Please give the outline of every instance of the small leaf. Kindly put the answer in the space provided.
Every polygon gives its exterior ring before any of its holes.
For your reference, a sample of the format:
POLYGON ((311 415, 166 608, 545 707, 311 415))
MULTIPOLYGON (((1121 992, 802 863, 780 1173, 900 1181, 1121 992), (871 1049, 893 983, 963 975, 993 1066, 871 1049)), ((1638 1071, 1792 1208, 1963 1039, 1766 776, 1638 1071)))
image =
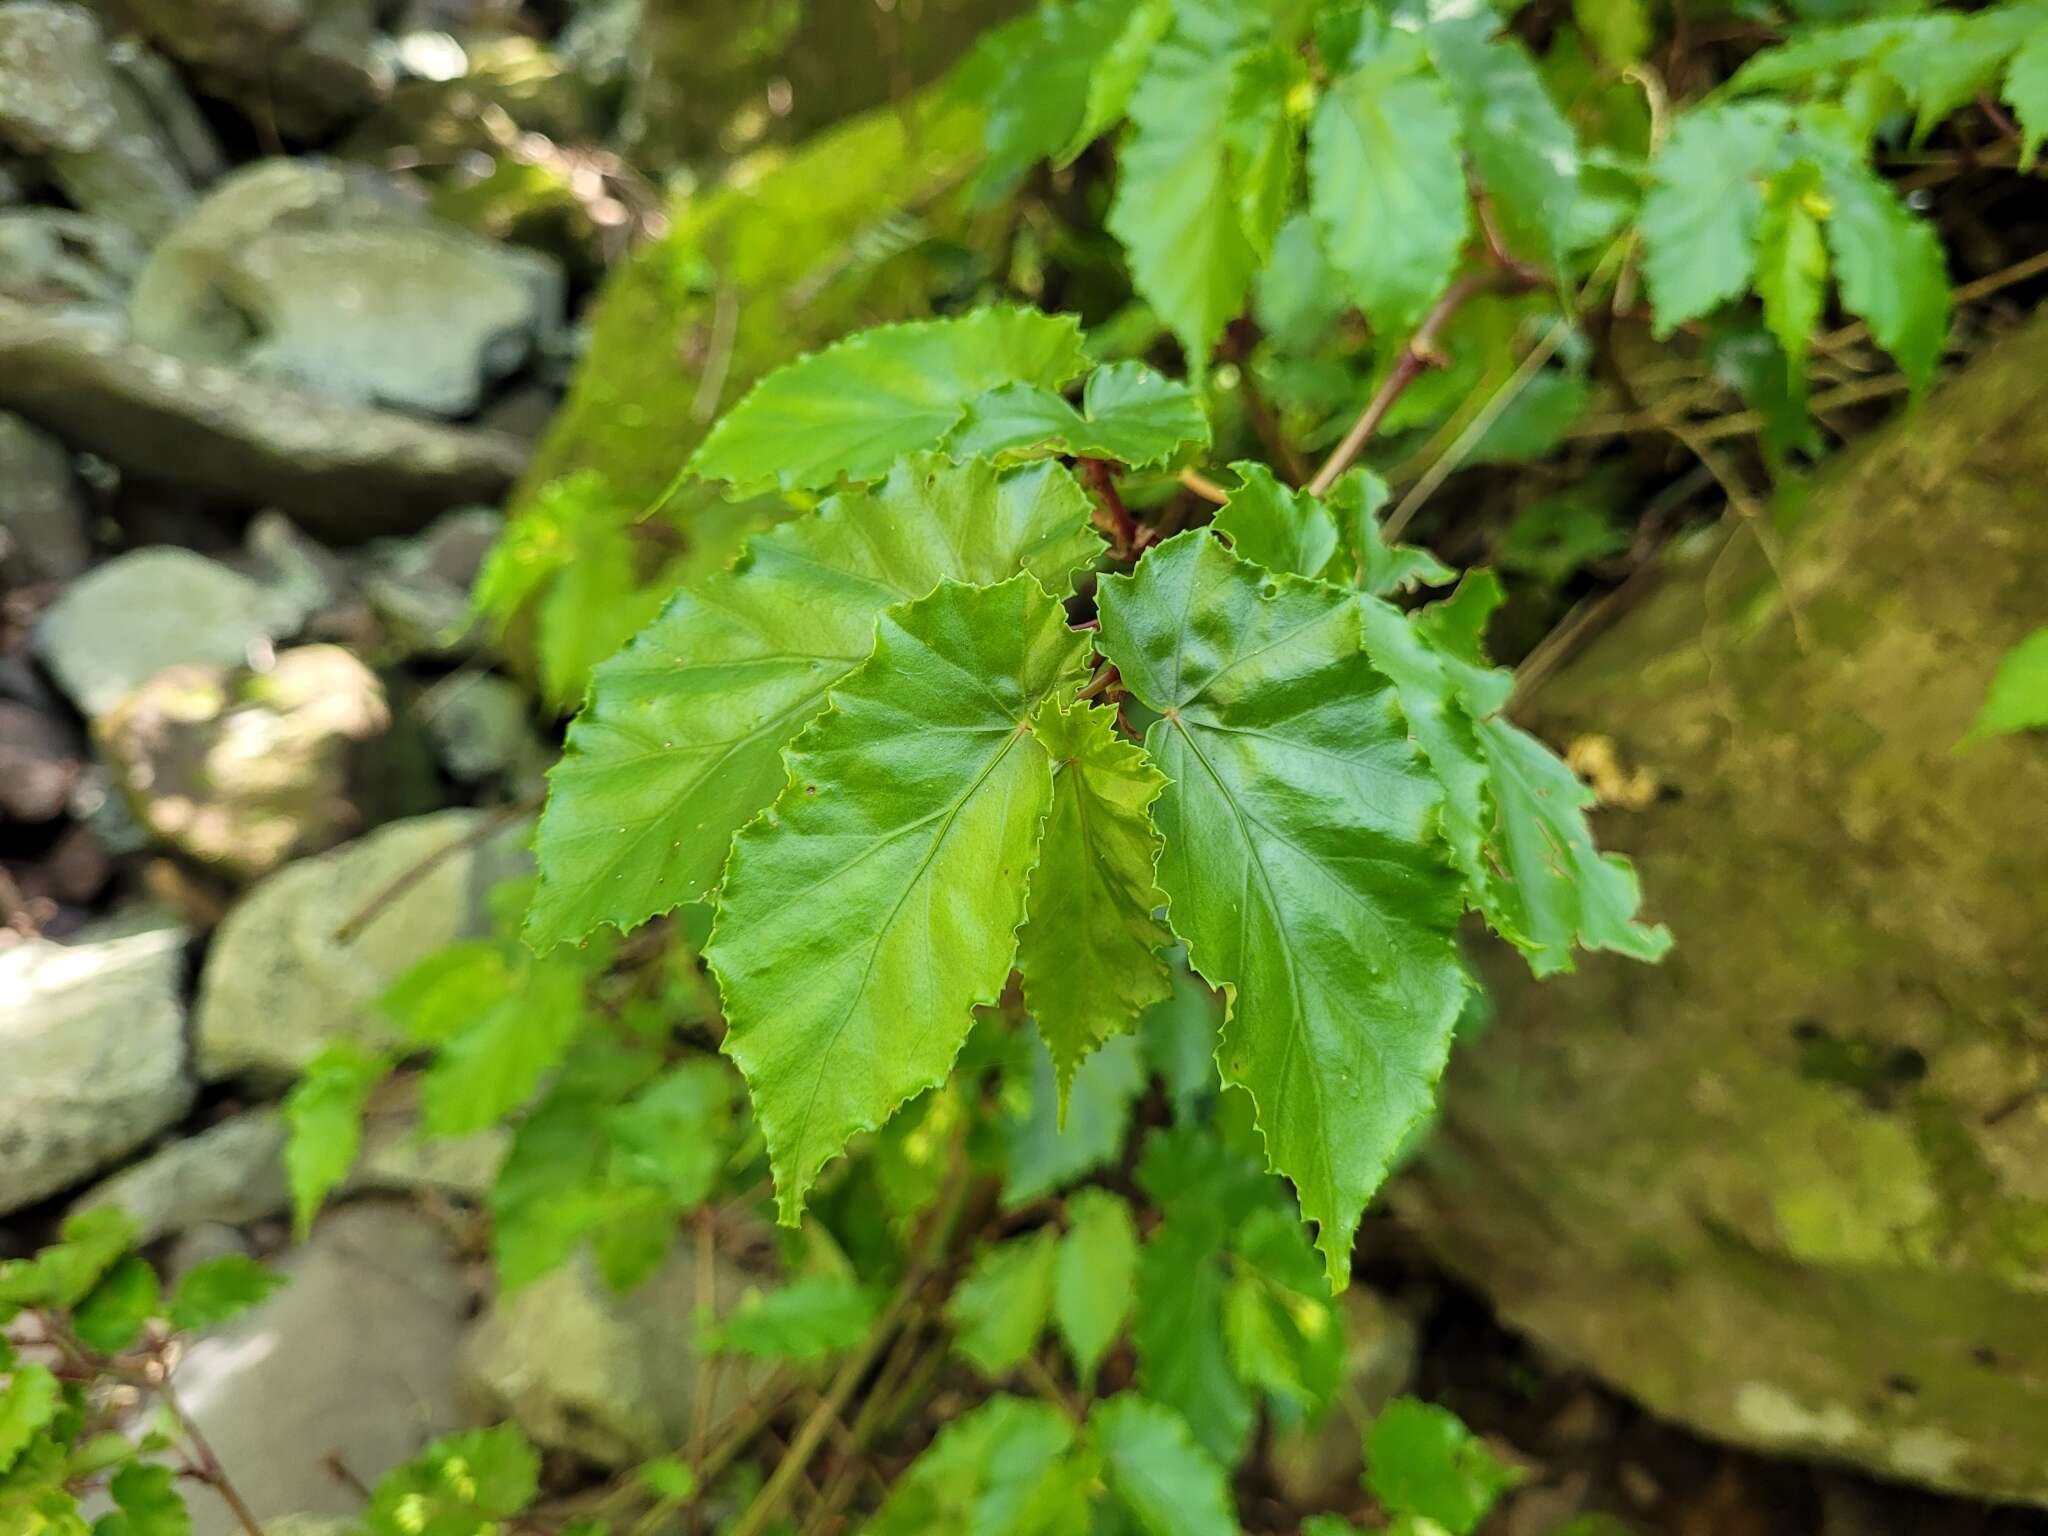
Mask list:
MULTIPOLYGON (((1254 1417, 1254 1405, 1231 1366, 1223 1330, 1223 1278, 1219 1263, 1221 1233, 1213 1205, 1168 1215, 1147 1241, 1140 1255, 1137 1294, 1131 1325, 1140 1385, 1146 1395, 1173 1408, 1187 1421, 1200 1444, 1221 1463, 1233 1464, 1242 1451, 1254 1417)), ((1157 1134, 1148 1141, 1148 1154, 1163 1141, 1157 1134)))
POLYGON ((476 997, 474 1019, 439 1048, 419 1084, 422 1127, 430 1136, 461 1136, 487 1129, 526 1102, 549 1071, 553 1069, 586 1022, 582 972, 571 960, 532 957, 508 978, 509 990, 496 998, 476 997))
POLYGON ((1319 577, 1324 575, 1338 551, 1340 539, 1336 518, 1316 496, 1282 485, 1269 468, 1256 462, 1238 461, 1229 466, 1241 483, 1213 519, 1212 526, 1226 537, 1239 556, 1272 571, 1319 577))
POLYGON ((1165 35, 1173 20, 1173 0, 1134 0, 1120 34, 1100 56, 1091 77, 1082 120, 1055 163, 1063 167, 1072 163, 1092 142, 1103 135, 1122 116, 1159 40, 1165 35))
POLYGON ((1084 1479, 1068 1454, 1075 1434, 1067 1420, 1051 1405, 998 1394, 947 1425, 892 1488, 882 1509, 865 1528, 864 1536, 1048 1536, 1087 1529, 1084 1479))
POLYGON ((1392 1512, 1430 1519, 1452 1536, 1470 1536, 1502 1495, 1522 1479, 1521 1472, 1494 1459, 1484 1446, 1449 1410, 1411 1398, 1400 1398, 1389 1404, 1366 1433, 1367 1489, 1392 1512))
POLYGON ((1652 31, 1646 0, 1573 0, 1573 15, 1578 27, 1591 43, 1602 62, 1613 68, 1620 69, 1641 59, 1650 42, 1652 31))
POLYGON ((0 1476, 8 1471, 38 1433, 48 1426, 56 1416, 62 1402, 61 1388, 53 1374, 42 1365, 15 1363, 4 1385, 0 1385, 0 1476))
POLYGON ((353 1041, 338 1038, 316 1056, 284 1102, 282 1114, 288 1134, 283 1158, 292 1198, 295 1234, 303 1240, 326 1197, 350 1174, 360 1147, 363 1111, 371 1092, 390 1070, 390 1061, 353 1041))
POLYGON ((1757 288, 1763 303, 1766 324, 1796 367, 1801 363, 1821 311, 1827 273, 1826 251, 1814 206, 1819 197, 1820 169, 1804 159, 1779 172, 1770 180, 1759 225, 1757 288))
POLYGON ((687 1464, 673 1457, 660 1457, 642 1464, 638 1471, 640 1482, 658 1497, 673 1504, 693 1498, 698 1489, 698 1479, 687 1464))
POLYGON ((380 1481, 361 1518, 368 1536, 488 1536, 498 1523, 525 1512, 538 1493, 539 1455, 515 1424, 503 1425, 447 1436, 429 1444, 418 1456, 393 1470, 380 1481))
POLYGON ((2032 169, 2044 138, 2048 138, 2048 27, 2037 28, 2019 48, 2010 61, 2002 95, 2017 115, 2023 134, 2020 162, 2023 170, 2032 169))
POLYGON ((2048 727, 2048 627, 2035 631, 2005 655, 1989 687, 1982 706, 1959 746, 1968 746, 1994 736, 2048 727))
POLYGON ((177 1282, 167 1314, 174 1330, 195 1331, 220 1325, 265 1300, 287 1282, 283 1275, 245 1255, 232 1253, 196 1264, 177 1282))
POLYGON ((986 157, 976 179, 978 192, 999 191, 1037 161, 1062 149, 1080 129, 1102 58, 1119 42, 1130 18, 1128 0, 1053 0, 1031 14, 989 33, 954 83, 954 92, 983 110, 986 157))
POLYGON ((1018 1364, 1031 1349, 1046 1326, 1051 1309, 1058 1238, 1050 1228, 991 1246, 980 1254, 947 1303, 946 1313, 956 1332, 955 1347, 986 1376, 997 1379, 1018 1364))
POLYGON ((1425 548, 1386 542, 1379 515, 1390 494, 1385 481, 1367 469, 1354 469, 1333 484, 1326 500, 1341 527, 1344 549, 1351 562, 1350 581, 1362 591, 1373 596, 1388 597, 1421 586, 1441 586, 1456 580, 1456 572, 1425 548))
POLYGON ((108 1490, 118 1508, 118 1513, 102 1517, 94 1526, 94 1536, 191 1536, 192 1519, 182 1496, 176 1489, 172 1469, 159 1464, 131 1462, 114 1473, 108 1490))
POLYGON ((1310 207, 1331 265, 1375 330, 1394 336, 1411 328, 1450 281, 1470 226, 1457 114, 1441 82, 1423 72, 1422 46, 1409 34, 1391 34, 1365 47, 1363 65, 1334 82, 1317 107, 1309 133, 1310 207))
POLYGON ((710 1197, 731 1150, 729 1140, 735 1084, 728 1067, 709 1057, 681 1061, 604 1118, 605 1133, 620 1162, 617 1171, 658 1191, 677 1210, 692 1208, 710 1197))
POLYGON ((1087 1435, 1103 1458, 1107 1480, 1116 1496, 1148 1536, 1234 1536, 1239 1530, 1223 1469, 1198 1445, 1184 1420, 1170 1409, 1127 1392, 1096 1405, 1089 1418, 1087 1435))
POLYGON ((1678 115, 1669 139, 1652 164, 1652 187, 1644 199, 1639 220, 1644 276, 1654 311, 1654 331, 1659 339, 1747 290, 1756 271, 1756 238, 1763 211, 1762 182, 1785 156, 1791 116, 1782 103, 1742 102, 1696 109, 1678 115))
POLYGON ((159 1313, 160 1283, 154 1267, 138 1255, 129 1254, 118 1260, 76 1309, 72 1320, 74 1333, 87 1348, 99 1354, 118 1354, 134 1345, 148 1320, 159 1313))
POLYGON ((1121 1332, 1132 1308, 1139 1250, 1136 1228, 1128 1203, 1103 1189, 1083 1189, 1067 1199, 1070 1228, 1060 1243, 1054 1281, 1053 1316, 1083 1384, 1092 1383, 1097 1366, 1121 1332))
POLYGON ((1027 921, 1020 933, 1017 957, 1024 997, 1058 1069, 1061 1115, 1077 1068, 1102 1043, 1132 1027, 1140 1013, 1169 992, 1162 950, 1171 937, 1152 914, 1164 903, 1153 878, 1160 845, 1148 812, 1165 783, 1137 746, 1116 734, 1116 709, 1048 700, 1033 718, 1033 730, 1053 761, 1053 791, 1039 861, 1031 877, 1027 921))
POLYGON ((1086 382, 1081 412, 1054 392, 1026 384, 1004 384, 976 399, 944 446, 953 457, 1004 460, 1047 452, 1109 460, 1135 468, 1164 463, 1186 445, 1208 445, 1209 427, 1198 400, 1186 386, 1136 362, 1120 362, 1097 369, 1086 382))
POLYGON ((899 456, 936 447, 959 421, 969 402, 1000 384, 1018 382, 1058 390, 1086 369, 1079 326, 1072 317, 998 306, 955 318, 914 322, 865 330, 768 374, 715 425, 691 457, 687 469, 700 478, 730 481, 736 493, 827 488, 843 478, 858 481, 880 480, 899 456))
POLYGON ((1031 1049, 1031 1103, 1028 1115, 1005 1126, 1002 1204, 1011 1210, 1117 1162, 1128 1134, 1134 1101, 1144 1092, 1146 1077, 1137 1042, 1129 1036, 1114 1037, 1080 1064, 1067 1090, 1061 1091, 1050 1054, 1035 1041, 1031 1049))
POLYGON ((808 1361, 853 1348, 864 1340, 877 1311, 873 1297, 851 1279, 834 1275, 809 1275, 769 1292, 751 1291, 704 1336, 707 1348, 745 1354, 754 1358, 808 1361))
POLYGON ((1823 187, 1833 209, 1825 227, 1845 308, 1867 320, 1873 337, 1892 354, 1918 394, 1927 387, 1940 360, 1947 335, 1950 299, 1945 254, 1931 223, 1911 213, 1890 186, 1860 161, 1843 156, 1831 156, 1823 168, 1823 187))
POLYGON ((0 1306, 42 1306, 64 1311, 78 1305, 134 1244, 138 1233, 134 1219, 117 1205, 97 1206, 66 1218, 59 1228, 59 1241, 41 1250, 32 1258, 0 1262, 0 1306))
POLYGON ((1028 726, 1037 705, 1075 669, 1084 648, 1058 603, 1027 575, 990 588, 942 584, 930 597, 883 613, 872 659, 832 691, 831 710, 787 751, 789 782, 768 813, 738 834, 705 957, 720 984, 729 1026, 722 1047, 745 1075, 774 1170, 781 1220, 794 1225, 814 1177, 856 1131, 875 1129, 912 1096, 945 1080, 979 1006, 995 1003, 1011 969, 1029 876, 1052 795, 1051 759, 1028 726))

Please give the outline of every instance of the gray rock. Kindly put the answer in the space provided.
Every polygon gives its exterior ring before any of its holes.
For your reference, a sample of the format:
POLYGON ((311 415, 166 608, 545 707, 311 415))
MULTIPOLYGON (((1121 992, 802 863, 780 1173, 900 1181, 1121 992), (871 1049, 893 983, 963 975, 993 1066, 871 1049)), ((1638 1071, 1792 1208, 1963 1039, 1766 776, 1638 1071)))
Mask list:
POLYGON ((189 363, 124 339, 87 315, 54 312, 0 298, 0 407, 12 410, 140 478, 196 491, 235 506, 270 503, 319 536, 342 542, 415 531, 443 509, 496 500, 524 466, 524 445, 497 434, 452 428, 303 394, 223 368, 189 363))
POLYGON ((375 49, 376 0, 125 0, 124 9, 142 32, 168 54, 191 68, 202 91, 234 104, 253 121, 289 139, 316 138, 374 106, 390 88, 390 72, 375 49))
MULTIPOLYGON (((402 1206, 368 1203, 335 1210, 318 1225, 309 1242, 280 1261, 289 1282, 266 1303, 191 1345, 176 1368, 174 1386, 258 1519, 354 1514, 361 1500, 322 1465, 333 1454, 356 1476, 373 1484, 387 1471, 459 1424, 455 1362, 469 1296, 450 1243, 431 1220, 402 1206)), ((237 1529, 225 1508, 206 1489, 189 1489, 196 1536, 229 1536, 237 1529)))
POLYGON ((284 651, 259 670, 184 663, 159 670, 95 720, 95 737, 137 820, 155 839, 236 880, 257 879, 293 857, 326 850, 361 830, 387 777, 379 751, 392 723, 381 682, 362 662, 340 647, 313 644, 284 651))
POLYGON ((393 1029, 375 1002, 408 967, 451 942, 486 932, 485 896, 493 884, 528 868, 525 826, 512 823, 492 837, 486 812, 450 811, 396 822, 334 852, 293 863, 258 884, 228 915, 216 934, 202 978, 195 1018, 201 1074, 210 1080, 239 1075, 276 1080, 296 1074, 327 1042, 341 1037, 381 1044, 393 1042, 393 1029), (356 930, 343 929, 380 899, 376 912, 356 930))
POLYGON ((0 952, 0 1166, 0 1213, 17 1210, 104 1168, 181 1117, 192 1104, 195 1088, 186 1070, 185 1021, 179 998, 183 967, 181 934, 171 931, 73 947, 32 941, 0 952))
POLYGON ((85 305, 118 330, 125 327, 124 313, 128 293, 144 263, 145 249, 130 231, 109 221, 59 209, 32 208, 0 212, 0 296, 33 305, 85 305))
POLYGON ((414 705, 415 714, 424 722, 438 758, 452 776, 467 783, 501 779, 520 792, 533 787, 547 765, 549 755, 533 723, 531 701, 523 688, 498 675, 457 672, 443 679, 425 692, 414 705))
POLYGON ((179 664, 239 666, 285 631, 290 617, 257 583, 223 565, 186 550, 158 546, 117 556, 73 583, 42 617, 34 639, 39 656, 65 691, 87 716, 103 715, 160 669, 179 664))
POLYGON ((504 530, 502 515, 480 506, 446 514, 413 539, 380 542, 364 554, 360 578, 363 590, 394 645, 405 655, 453 658, 468 654, 481 647, 482 628, 472 609, 469 595, 483 561, 504 530))
POLYGON ((276 1111, 260 1110, 227 1119, 195 1136, 174 1141, 150 1157, 97 1184, 73 1202, 73 1212, 111 1205, 124 1210, 136 1220, 143 1245, 209 1222, 233 1226, 272 1217, 288 1209, 289 1197, 281 1157, 286 1131, 276 1111))
POLYGON ((131 38, 120 38, 107 50, 108 62, 145 106, 164 139, 169 143, 192 184, 203 187, 226 172, 228 161, 216 136, 172 66, 161 55, 131 38))
POLYGON ((465 1136, 421 1138, 416 1114, 409 1110, 394 1114, 375 1114, 366 1125, 361 1156, 342 1188, 345 1194, 427 1191, 480 1202, 492 1187, 510 1146, 510 1132, 498 1127, 465 1136))
POLYGON ((517 370, 560 321, 563 281, 554 262, 535 253, 506 248, 424 215, 378 173, 316 161, 275 160, 257 163, 223 181, 155 251, 136 288, 130 316, 138 340, 193 360, 224 362, 351 401, 460 417, 478 409, 486 385, 517 370))
POLYGON ((266 511, 253 518, 244 537, 244 567, 292 617, 294 631, 335 639, 367 639, 371 620, 367 605, 355 592, 344 560, 300 531, 289 519, 274 511, 266 511))
POLYGON ((26 585, 34 582, 67 580, 81 573, 90 559, 85 503, 74 475, 70 455, 60 443, 13 415, 0 411, 0 584, 26 585))
POLYGON ((0 133, 19 150, 44 155, 50 174, 72 203, 86 212, 102 214, 148 239, 162 233, 190 207, 194 192, 184 168, 141 94, 110 67, 105 40, 94 17, 81 7, 56 0, 7 0, 0 4, 0 133))
MULTIPOLYGON (((537 1445, 571 1453, 604 1466, 623 1466, 688 1442, 695 1432, 692 1423, 700 1360, 689 1320, 697 1303, 694 1254, 681 1246, 645 1285, 622 1297, 606 1287, 587 1254, 493 1304, 464 1341, 461 1367, 464 1390, 489 1417, 513 1417, 537 1445)), ((713 1435, 774 1373, 771 1363, 733 1358, 718 1371, 705 1435, 713 1435)), ((718 1313, 733 1305, 760 1278, 720 1262, 714 1286, 718 1313)))
POLYGON ((47 823, 65 812, 82 777, 81 745, 64 725, 43 712, 0 698, 0 822, 47 823))

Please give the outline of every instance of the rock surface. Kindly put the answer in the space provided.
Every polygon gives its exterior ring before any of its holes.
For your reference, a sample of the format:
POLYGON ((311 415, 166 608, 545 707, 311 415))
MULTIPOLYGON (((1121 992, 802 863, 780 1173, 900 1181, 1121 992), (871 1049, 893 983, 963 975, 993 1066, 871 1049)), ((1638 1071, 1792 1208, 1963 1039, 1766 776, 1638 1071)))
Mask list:
POLYGON ((51 821, 65 812, 83 772, 79 743, 58 719, 10 700, 0 699, 0 821, 36 823, 51 821))
POLYGON ((33 941, 0 951, 0 1163, 0 1214, 21 1208, 95 1173, 179 1119, 191 1105, 196 1088, 187 1070, 184 1011, 180 1003, 183 934, 161 931, 102 943, 68 946, 33 941))
POLYGON ((0 411, 0 586, 67 580, 82 573, 90 557, 84 500, 74 475, 70 457, 64 446, 16 416, 0 411))
POLYGON ((341 542, 415 531, 443 509, 494 501, 519 471, 526 454, 518 440, 489 432, 459 429, 300 393, 217 366, 191 364, 125 339, 91 316, 41 310, 0 297, 0 405, 141 478, 202 493, 234 506, 273 504, 316 533, 341 542))
POLYGON ((366 551, 358 567, 364 593, 396 646, 407 655, 457 657, 476 650, 482 628, 471 607, 469 594, 483 560, 503 532, 505 519, 496 511, 479 507, 449 512, 411 539, 381 541, 366 551))
POLYGON ((145 261, 145 250, 130 232, 115 224, 66 210, 42 207, 0 211, 0 297, 34 305, 67 305, 118 328, 128 292, 145 261))
POLYGON ((204 91, 237 105, 252 121, 291 139, 314 138, 374 106, 391 87, 390 71, 376 51, 377 0, 120 0, 120 9, 156 46, 193 69, 204 91))
MULTIPOLYGON (((513 1417, 536 1443, 615 1468, 689 1442, 700 1361, 690 1323, 697 1301, 694 1254, 680 1247, 645 1285, 621 1297, 607 1288, 586 1253, 510 1296, 499 1298, 469 1333, 462 1350, 464 1392, 490 1417, 513 1417)), ((711 1402, 710 1435, 764 1384, 773 1366, 734 1358, 720 1369, 711 1402)), ((756 1277, 721 1263, 714 1286, 719 1313, 736 1302, 756 1277)))
POLYGON ((239 668, 283 632, 289 620, 255 582, 219 563, 180 548, 152 547, 115 557, 68 587, 39 623, 34 641, 41 659, 79 709, 88 716, 102 716, 162 668, 184 664, 239 668))
POLYGON ((340 1036, 378 1044, 392 1040, 392 1028, 376 1009, 377 998, 412 964, 452 942, 487 931, 486 896, 493 883, 526 870, 525 827, 513 823, 490 837, 488 812, 449 811, 396 822, 333 852, 289 865, 252 888, 217 930, 201 980, 195 1023, 200 1071, 208 1080, 240 1075, 273 1080, 294 1076, 327 1042, 340 1036), (388 892, 394 893, 353 933, 341 929, 388 892))
MULTIPOLYGON (((290 1281, 266 1303, 191 1345, 174 1372, 174 1386, 258 1518, 354 1514, 361 1499, 322 1465, 330 1452, 369 1484, 437 1436, 460 1426, 455 1361, 469 1295, 450 1244, 434 1222, 402 1205, 364 1203, 338 1208, 321 1221, 308 1243, 278 1262, 290 1281)), ((194 1536, 237 1536, 227 1508, 205 1489, 192 1488, 194 1536)))
POLYGON ((275 1216, 288 1208, 289 1196, 281 1160, 286 1131, 276 1111, 263 1110, 232 1117, 194 1136, 173 1142, 144 1160, 100 1182, 73 1202, 74 1212, 108 1205, 124 1209, 138 1224, 140 1245, 207 1223, 239 1225, 275 1216))
POLYGON ((377 749, 392 724, 381 682, 361 661, 339 646, 315 645, 285 650, 261 670, 188 664, 161 669, 98 718, 94 736, 137 821, 157 840, 238 880, 255 879, 296 856, 328 849, 358 832, 383 792, 400 790, 377 749))

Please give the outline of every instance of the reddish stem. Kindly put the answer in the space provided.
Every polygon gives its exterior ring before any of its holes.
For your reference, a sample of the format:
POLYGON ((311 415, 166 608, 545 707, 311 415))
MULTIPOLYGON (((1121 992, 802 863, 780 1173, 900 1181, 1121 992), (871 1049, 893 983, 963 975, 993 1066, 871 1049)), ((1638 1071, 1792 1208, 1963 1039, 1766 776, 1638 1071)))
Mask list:
POLYGON ((1109 461, 1097 458, 1083 458, 1078 461, 1086 481, 1108 525, 1106 530, 1112 537, 1114 554, 1120 559, 1129 559, 1137 553, 1141 530, 1119 495, 1115 486, 1114 467, 1109 461))

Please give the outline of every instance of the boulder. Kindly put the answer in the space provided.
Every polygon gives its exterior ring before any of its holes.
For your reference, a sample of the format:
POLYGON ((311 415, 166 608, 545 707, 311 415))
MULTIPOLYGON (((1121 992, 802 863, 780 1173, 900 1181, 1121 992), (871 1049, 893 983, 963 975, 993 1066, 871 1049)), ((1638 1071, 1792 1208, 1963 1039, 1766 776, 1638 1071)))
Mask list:
POLYGON ((276 1111, 260 1110, 228 1118, 194 1136, 172 1141, 158 1152, 92 1187, 73 1202, 73 1212, 106 1206, 122 1208, 135 1220, 143 1246, 209 1222, 235 1226, 276 1216, 288 1208, 289 1196, 281 1160, 286 1131, 276 1111))
POLYGON ((156 840, 239 881, 268 874, 289 859, 333 847, 378 819, 382 803, 404 796, 405 787, 382 750, 392 722, 380 679, 350 653, 336 646, 314 645, 285 650, 260 669, 184 664, 159 670, 95 720, 95 738, 136 819, 156 840))
POLYGON ((195 1086, 186 1068, 185 1013, 179 1001, 184 970, 182 933, 159 931, 101 943, 68 946, 33 941, 0 950, 0 1147, 0 1214, 22 1208, 97 1172, 181 1118, 193 1102, 195 1086))
POLYGON ((1524 722, 1561 748, 1597 735, 1620 777, 1656 793, 1600 817, 1600 840, 1636 859, 1650 910, 1677 938, 1660 967, 1588 955, 1575 975, 1536 983, 1509 957, 1491 951, 1485 966, 1498 1017, 1451 1065, 1441 1121, 1415 1174, 1397 1187, 1398 1210, 1519 1329, 1634 1396, 1660 1417, 1777 1455, 1813 1455, 1979 1497, 2048 1504, 2048 944, 2048 739, 2034 732, 1956 750, 2002 657, 2041 622, 2048 539, 2039 490, 2048 477, 2048 315, 1991 346, 1902 423, 1864 439, 1787 509, 1773 572, 1745 527, 1679 552, 1605 633, 1516 704, 1524 722))
POLYGON ((519 472, 526 450, 517 440, 496 433, 458 429, 299 392, 218 366, 194 364, 127 340, 91 314, 40 309, 0 297, 0 408, 10 409, 139 478, 196 491, 230 506, 274 505, 332 543, 416 531, 444 509, 493 501, 519 472))
POLYGON ((374 543, 357 563, 363 591, 393 646, 407 656, 458 658, 480 649, 483 629, 471 606, 470 592, 484 560, 504 530, 504 519, 497 511, 479 507, 447 513, 415 537, 374 543))
MULTIPOLYGON (((498 1297, 464 1342, 461 1367, 465 1393, 489 1418, 514 1418, 536 1444, 608 1467, 623 1467, 687 1443, 698 1433, 693 1421, 701 1360, 691 1320, 698 1302, 694 1245, 680 1245, 650 1280, 624 1296, 607 1288, 587 1253, 510 1295, 498 1297)), ((773 1373, 773 1363, 731 1357, 718 1370, 704 1433, 711 1438, 773 1373)), ((760 1279, 720 1260, 713 1288, 720 1315, 760 1279)))
POLYGON ((73 306, 118 329, 129 291, 145 260, 145 249, 130 231, 110 221, 60 209, 40 207, 0 211, 0 297, 32 305, 73 306))
MULTIPOLYGON (((360 1497, 329 1470, 325 1458, 336 1456, 352 1475, 371 1484, 433 1439, 459 1427, 456 1362, 469 1297, 457 1255, 435 1222, 399 1204, 360 1203, 330 1211, 305 1244, 278 1261, 289 1282, 263 1304, 190 1345, 176 1367, 173 1386, 257 1518, 354 1515, 360 1511, 360 1497)), ((241 1536, 234 1520, 210 1489, 188 1488, 195 1536, 241 1536)))
POLYGON ((192 204, 194 192, 186 170, 142 95, 110 65, 105 37, 91 12, 62 0, 5 0, 0 5, 0 136, 18 150, 43 157, 51 176, 72 203, 84 212, 102 215, 148 241, 165 232, 192 204))
POLYGON ((225 363, 341 399, 448 416, 470 415, 482 404, 485 386, 520 369, 540 339, 560 325, 563 280, 553 261, 531 252, 507 249, 424 214, 378 172, 315 160, 272 160, 255 163, 227 178, 155 249, 136 286, 130 313, 136 339, 193 361, 225 363))
POLYGON ((542 787, 550 756, 533 723, 533 703, 524 689, 496 674, 453 673, 421 694, 412 709, 423 723, 439 760, 451 776, 466 783, 500 781, 521 796, 542 787))
POLYGON ((70 455, 61 444, 16 416, 0 411, 0 586, 68 580, 83 571, 90 557, 84 499, 74 476, 70 455))
POLYGON ((42 661, 80 710, 93 718, 105 714, 162 668, 184 664, 220 667, 240 667, 287 629, 290 617, 258 584, 226 566, 186 550, 154 546, 117 556, 72 584, 42 616, 33 641, 42 661))
POLYGON ((494 884, 528 869, 524 824, 503 824, 487 813, 455 810, 398 821, 330 853, 295 862, 260 882, 229 912, 216 934, 202 976, 196 1012, 196 1039, 201 1074, 209 1080, 240 1076, 276 1081, 296 1075, 328 1041, 343 1037, 378 1045, 395 1041, 392 1026, 377 1010, 377 1001, 404 970, 447 945, 488 931, 485 897, 494 884))

